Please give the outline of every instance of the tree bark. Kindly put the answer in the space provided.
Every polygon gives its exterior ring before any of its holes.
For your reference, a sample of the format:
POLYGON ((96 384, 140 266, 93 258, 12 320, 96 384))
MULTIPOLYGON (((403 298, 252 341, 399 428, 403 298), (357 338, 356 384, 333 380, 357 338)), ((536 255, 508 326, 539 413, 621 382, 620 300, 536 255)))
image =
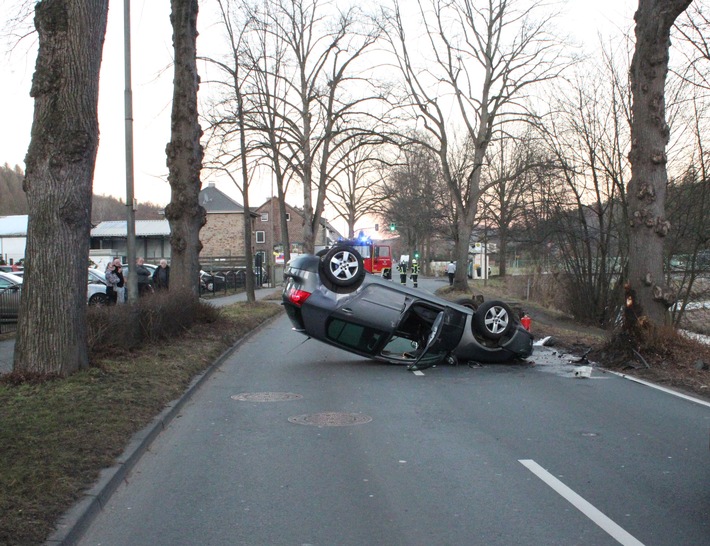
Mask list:
POLYGON ((54 374, 65 376, 88 366, 87 333, 87 270, 91 223, 92 186, 99 132, 97 111, 100 67, 107 20, 108 0, 43 0, 35 5, 35 25, 38 34, 39 48, 31 92, 35 105, 30 144, 26 158, 25 190, 29 208, 24 284, 15 349, 14 371, 23 373, 54 374))
POLYGON ((200 173, 202 167, 203 149, 200 143, 202 131, 198 121, 197 94, 199 83, 196 60, 196 49, 198 0, 171 0, 171 21, 173 29, 174 63, 174 90, 171 120, 171 139, 166 148, 169 183, 171 187, 171 201, 164 211, 171 227, 171 263, 170 290, 192 291, 196 298, 199 294, 199 255, 202 245, 199 239, 199 232, 206 222, 206 211, 199 203, 199 194, 201 186, 200 173))
POLYGON ((666 162, 666 148, 669 138, 669 129, 665 119, 665 85, 669 61, 670 31, 676 19, 690 4, 692 0, 640 0, 635 17, 636 45, 630 72, 633 102, 632 109, 632 144, 629 156, 632 174, 628 187, 630 223, 629 276, 626 291, 626 327, 631 330, 641 321, 657 325, 663 324, 667 317, 667 310, 675 296, 664 284, 663 269, 663 243, 670 226, 665 216, 665 206, 667 179, 666 162))

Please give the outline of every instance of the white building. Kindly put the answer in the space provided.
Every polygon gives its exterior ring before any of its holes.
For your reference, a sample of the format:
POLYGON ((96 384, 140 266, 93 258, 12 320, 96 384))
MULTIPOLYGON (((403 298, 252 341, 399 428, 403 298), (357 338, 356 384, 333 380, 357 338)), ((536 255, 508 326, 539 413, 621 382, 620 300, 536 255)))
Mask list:
MULTIPOLYGON (((137 220, 135 226, 137 255, 145 257, 147 261, 170 257, 170 229, 168 221, 164 220, 137 220)), ((27 214, 26 215, 0 216, 0 256, 8 265, 25 258, 28 218, 27 214)), ((92 251, 110 250, 115 256, 125 258, 127 253, 127 234, 126 221, 109 221, 100 223, 90 231, 92 251)))
POLYGON ((24 258, 25 253, 28 219, 28 215, 16 215, 14 216, 0 216, 0 257, 8 264, 14 263, 24 258))

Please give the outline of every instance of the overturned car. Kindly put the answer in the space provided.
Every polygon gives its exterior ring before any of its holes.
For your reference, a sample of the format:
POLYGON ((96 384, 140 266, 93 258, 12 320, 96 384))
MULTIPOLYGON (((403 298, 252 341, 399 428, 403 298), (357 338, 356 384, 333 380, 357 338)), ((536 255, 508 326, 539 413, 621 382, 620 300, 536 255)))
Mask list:
POLYGON ((365 272, 360 255, 351 247, 337 246, 316 255, 302 255, 290 261, 284 273, 285 285, 282 296, 284 306, 295 330, 328 344, 362 356, 390 363, 407 365, 410 370, 422 369, 444 362, 454 364, 460 362, 503 363, 531 356, 533 345, 532 336, 524 327, 508 305, 500 301, 478 303, 468 299, 451 302, 416 289, 411 289, 365 272))

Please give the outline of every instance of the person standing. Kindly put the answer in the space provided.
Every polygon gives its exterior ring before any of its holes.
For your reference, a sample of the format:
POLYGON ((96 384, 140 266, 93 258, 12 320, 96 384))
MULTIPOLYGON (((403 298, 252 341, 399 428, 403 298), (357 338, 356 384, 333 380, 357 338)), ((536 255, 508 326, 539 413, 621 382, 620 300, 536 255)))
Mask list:
POLYGON ((107 285, 106 293, 108 298, 108 305, 115 305, 118 300, 118 289, 122 287, 124 283, 123 274, 122 276, 120 259, 116 259, 109 263, 105 271, 105 274, 107 285))
POLYGON ((144 258, 138 257, 136 261, 136 266, 135 270, 137 277, 138 295, 141 297, 153 291, 151 285, 152 279, 150 270, 144 265, 144 258))
POLYGON ((456 270, 456 265, 455 263, 452 259, 448 265, 447 264, 446 270, 449 280, 449 285, 453 287, 454 278, 456 270))
POLYGON ((411 271, 411 278, 413 282, 413 286, 414 288, 418 288, 418 282, 419 266, 418 262, 415 258, 412 262, 411 271))
POLYGON ((153 286, 156 291, 168 290, 169 286, 169 279, 170 267, 168 264, 166 259, 161 259, 159 263, 159 267, 157 267, 153 274, 153 286))
POLYGON ((405 286, 406 286, 407 269, 407 263, 403 260, 401 260, 397 266, 397 269, 400 275, 400 283, 405 286))

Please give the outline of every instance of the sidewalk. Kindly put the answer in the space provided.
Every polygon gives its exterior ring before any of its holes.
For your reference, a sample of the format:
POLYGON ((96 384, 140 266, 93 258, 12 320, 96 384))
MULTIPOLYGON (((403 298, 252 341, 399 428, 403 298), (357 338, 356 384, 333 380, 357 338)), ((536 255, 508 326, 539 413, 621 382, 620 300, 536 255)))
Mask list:
MULTIPOLYGON (((0 341, 0 374, 10 373, 12 371, 15 342, 14 338, 4 340, 0 341)), ((246 301, 246 292, 241 292, 236 294, 228 296, 212 298, 203 300, 217 307, 225 306, 240 301, 246 301)), ((279 291, 283 288, 280 285, 273 288, 263 288, 255 290, 256 299, 259 300, 279 291)))

